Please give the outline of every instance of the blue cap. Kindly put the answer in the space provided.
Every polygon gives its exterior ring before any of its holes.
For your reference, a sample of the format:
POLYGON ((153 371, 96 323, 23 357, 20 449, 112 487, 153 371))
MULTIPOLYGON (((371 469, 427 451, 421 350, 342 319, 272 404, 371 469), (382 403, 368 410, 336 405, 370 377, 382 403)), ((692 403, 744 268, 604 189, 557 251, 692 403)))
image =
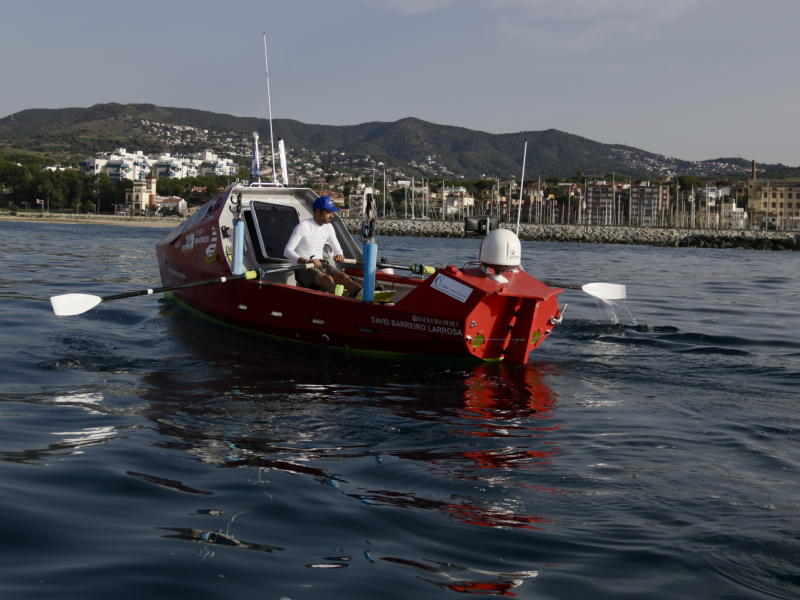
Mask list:
POLYGON ((313 205, 313 210, 328 210, 333 212, 337 212, 341 209, 335 206, 331 198, 327 196, 319 196, 315 201, 313 205))

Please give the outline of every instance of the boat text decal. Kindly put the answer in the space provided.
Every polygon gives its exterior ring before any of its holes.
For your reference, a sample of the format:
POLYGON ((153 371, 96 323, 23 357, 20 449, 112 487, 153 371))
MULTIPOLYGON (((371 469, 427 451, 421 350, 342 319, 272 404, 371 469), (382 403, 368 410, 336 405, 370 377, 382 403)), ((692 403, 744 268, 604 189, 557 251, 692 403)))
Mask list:
POLYGON ((438 274, 431 285, 431 287, 464 303, 469 297, 473 290, 473 288, 458 282, 442 274, 438 274))
POLYGON ((269 198, 265 201, 270 204, 305 204, 305 202, 301 200, 294 198, 284 199, 286 198, 277 198, 275 199, 269 198))
POLYGON ((206 229, 199 229, 195 230, 193 243, 200 245, 201 244, 208 244, 205 249, 205 253, 208 260, 216 252, 218 238, 217 237, 216 229, 212 225, 210 229, 210 234, 204 234, 206 229))
POLYGON ((455 321, 450 321, 424 317, 412 316, 415 322, 403 321, 372 316, 371 321, 374 324, 398 328, 439 334, 463 336, 463 332, 455 321))
POLYGON ((191 234, 187 234, 184 242, 182 248, 182 252, 188 252, 192 251, 194 246, 195 234, 193 233, 191 234))

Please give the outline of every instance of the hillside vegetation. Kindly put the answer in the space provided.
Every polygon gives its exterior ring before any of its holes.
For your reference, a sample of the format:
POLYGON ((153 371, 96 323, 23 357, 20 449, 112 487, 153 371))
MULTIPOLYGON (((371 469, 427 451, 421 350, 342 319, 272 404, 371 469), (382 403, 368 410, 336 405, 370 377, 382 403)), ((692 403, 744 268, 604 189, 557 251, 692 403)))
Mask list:
MULTIPOLYGON (((524 140, 528 140, 527 177, 550 176, 568 177, 579 171, 601 175, 613 172, 634 177, 666 178, 675 173, 744 175, 750 167, 749 161, 737 158, 692 163, 625 146, 604 144, 554 129, 504 134, 494 134, 458 127, 439 125, 411 117, 390 123, 373 122, 350 126, 313 125, 287 119, 274 119, 275 137, 284 139, 289 148, 304 148, 318 152, 336 150, 350 156, 370 156, 411 174, 422 173, 412 163, 434 157, 445 173, 472 179, 487 177, 519 177, 524 140)), ((168 143, 142 121, 187 126, 235 138, 241 151, 252 131, 258 131, 264 141, 269 139, 269 122, 264 119, 241 117, 192 109, 159 107, 151 104, 98 104, 89 108, 31 109, 0 119, 0 151, 21 150, 74 161, 96 153, 120 147, 147 152, 193 152, 212 146, 203 139, 168 143)), ((759 165, 769 172, 786 168, 781 165, 759 165)), ((219 153, 227 153, 224 145, 212 148, 219 153)), ((234 144, 228 144, 228 153, 234 154, 234 144)))

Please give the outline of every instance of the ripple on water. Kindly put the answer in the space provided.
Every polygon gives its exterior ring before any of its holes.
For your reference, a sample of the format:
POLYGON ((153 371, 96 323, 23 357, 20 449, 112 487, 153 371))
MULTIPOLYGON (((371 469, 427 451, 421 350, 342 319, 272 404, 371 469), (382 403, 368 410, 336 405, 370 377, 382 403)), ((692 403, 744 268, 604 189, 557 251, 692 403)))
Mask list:
MULTIPOLYGON (((273 597, 409 598, 449 592, 528 597, 796 597, 798 588, 796 527, 800 474, 795 400, 800 350, 791 322, 799 289, 791 254, 759 253, 757 270, 774 274, 754 284, 750 254, 525 242, 522 257, 527 271, 567 282, 610 281, 628 284, 627 313, 618 306, 611 319, 593 299, 565 290, 566 318, 526 366, 351 355, 249 335, 204 323, 164 303, 145 298, 101 306, 81 318, 57 319, 49 313, 48 295, 78 290, 102 295, 147 287, 159 281, 152 248, 164 232, 102 226, 93 230, 93 271, 71 258, 88 250, 82 228, 45 225, 12 228, 0 223, 0 247, 26 256, 12 261, 0 285, 0 373, 8 383, 0 400, 0 464, 4 465, 0 502, 9 518, 3 527, 4 596, 86 598, 113 590, 120 598, 264 596, 265 584, 273 597), (59 237, 58 254, 41 245, 32 234, 59 237), (557 274, 543 272, 547 265, 559 265, 557 274)), ((394 261, 462 264, 475 258, 480 240, 386 239, 380 251, 394 261)))

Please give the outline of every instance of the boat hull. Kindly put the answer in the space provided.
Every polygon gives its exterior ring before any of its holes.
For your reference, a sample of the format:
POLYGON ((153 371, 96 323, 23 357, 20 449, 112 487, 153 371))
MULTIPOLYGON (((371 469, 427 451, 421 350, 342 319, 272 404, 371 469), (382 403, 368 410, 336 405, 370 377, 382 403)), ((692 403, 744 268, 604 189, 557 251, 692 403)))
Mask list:
MULTIPOLYGON (((524 363, 530 353, 550 335, 559 316, 557 295, 561 290, 548 287, 521 270, 504 272, 506 282, 498 282, 476 266, 465 269, 449 266, 424 279, 410 279, 379 271, 376 282, 388 290, 397 289, 399 300, 394 303, 367 302, 303 288, 264 277, 178 290, 172 293, 177 301, 215 321, 248 331, 341 349, 404 354, 445 356, 524 363)), ((226 204, 224 196, 201 221, 173 232, 158 244, 157 252, 163 285, 168 286, 231 275, 221 222, 226 204)))

